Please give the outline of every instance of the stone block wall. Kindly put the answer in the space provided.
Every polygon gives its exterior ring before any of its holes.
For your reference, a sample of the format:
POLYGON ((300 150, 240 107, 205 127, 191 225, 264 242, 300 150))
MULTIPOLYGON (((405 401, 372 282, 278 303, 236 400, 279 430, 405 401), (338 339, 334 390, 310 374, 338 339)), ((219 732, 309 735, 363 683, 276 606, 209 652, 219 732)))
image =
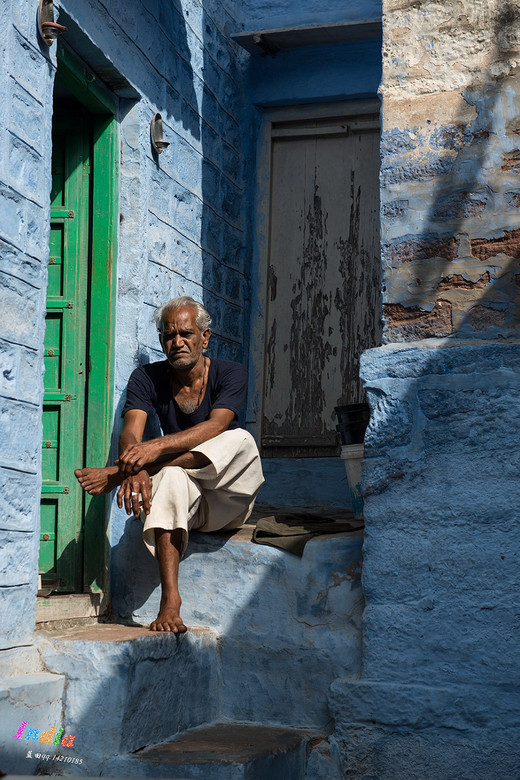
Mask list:
POLYGON ((385 281, 384 310, 386 343, 411 341, 434 337, 493 338, 518 337, 520 262, 519 204, 519 93, 516 65, 520 48, 520 8, 516 2, 506 3, 484 0, 455 7, 452 3, 429 2, 418 4, 401 0, 385 0, 383 62, 383 132, 381 155, 382 256, 385 281))
POLYGON ((344 679, 333 683, 331 705, 348 775, 358 778, 426 778, 455 777, 488 780, 500 766, 500 777, 516 779, 520 762, 518 739, 520 681, 514 660, 520 650, 520 627, 516 602, 519 535, 517 519, 520 494, 517 477, 520 460, 517 436, 510 436, 520 419, 520 345, 508 344, 426 340, 422 344, 390 345, 364 353, 362 369, 373 413, 365 440, 364 486, 366 524, 363 571, 364 596, 362 673, 359 681, 344 679))
POLYGON ((43 395, 43 343, 48 235, 50 168, 47 157, 50 144, 50 123, 45 121, 52 96, 52 66, 40 48, 35 33, 35 3, 22 0, 1 4, 0 17, 3 33, 0 49, 0 99, 3 107, 0 117, 0 280, 2 304, 0 312, 0 483, 3 509, 0 524, 0 649, 30 643, 34 625, 36 604, 41 442, 41 403, 43 395))

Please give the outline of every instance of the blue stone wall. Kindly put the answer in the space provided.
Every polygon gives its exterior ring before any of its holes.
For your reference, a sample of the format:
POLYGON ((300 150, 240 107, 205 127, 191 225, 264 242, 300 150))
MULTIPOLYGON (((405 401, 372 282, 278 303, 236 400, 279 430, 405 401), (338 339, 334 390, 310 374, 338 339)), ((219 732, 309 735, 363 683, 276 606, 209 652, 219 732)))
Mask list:
POLYGON ((334 682, 331 707, 337 720, 336 735, 350 745, 343 757, 350 770, 359 778, 444 777, 488 779, 500 765, 500 776, 515 779, 520 765, 518 726, 520 715, 520 682, 514 661, 520 651, 520 627, 516 602, 519 534, 517 521, 519 450, 516 436, 511 435, 520 420, 520 345, 427 340, 423 345, 391 345, 367 352, 363 357, 362 371, 373 412, 365 440, 364 482, 366 523, 362 580, 364 593, 362 676, 359 681, 345 679, 334 682))
POLYGON ((388 1, 384 57, 383 100, 383 134, 381 148, 382 224, 382 257, 384 276, 385 339, 389 343, 436 337, 483 338, 519 338, 520 234, 518 224, 520 198, 518 183, 518 82, 515 70, 515 52, 518 45, 520 18, 517 6, 478 2, 462 20, 431 4, 404 13, 388 1))
POLYGON ((39 47, 34 31, 35 6, 28 0, 15 3, 3 3, 0 9, 0 22, 3 32, 0 50, 0 100, 3 108, 0 114, 0 280, 2 304, 0 314, 0 485, 3 506, 0 527, 0 649, 30 643, 33 631, 36 605, 40 475, 44 309, 48 239, 50 172, 48 153, 50 142, 49 104, 51 100, 53 67, 39 47))
POLYGON ((256 2, 246 0, 242 5, 242 23, 245 30, 262 30, 333 24, 344 22, 354 22, 362 20, 381 19, 381 0, 352 0, 346 4, 343 0, 331 0, 325 3, 314 0, 304 0, 298 3, 282 3, 277 0, 260 0, 256 2))

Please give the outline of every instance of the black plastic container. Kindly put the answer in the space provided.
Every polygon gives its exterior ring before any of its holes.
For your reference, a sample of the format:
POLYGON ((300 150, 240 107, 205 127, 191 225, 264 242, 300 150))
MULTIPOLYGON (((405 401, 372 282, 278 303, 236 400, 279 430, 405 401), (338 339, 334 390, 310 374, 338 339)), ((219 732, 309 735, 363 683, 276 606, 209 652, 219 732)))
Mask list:
POLYGON ((339 421, 336 429, 340 434, 342 445, 357 444, 363 443, 365 431, 369 421, 370 415, 369 405, 365 403, 334 407, 339 421))

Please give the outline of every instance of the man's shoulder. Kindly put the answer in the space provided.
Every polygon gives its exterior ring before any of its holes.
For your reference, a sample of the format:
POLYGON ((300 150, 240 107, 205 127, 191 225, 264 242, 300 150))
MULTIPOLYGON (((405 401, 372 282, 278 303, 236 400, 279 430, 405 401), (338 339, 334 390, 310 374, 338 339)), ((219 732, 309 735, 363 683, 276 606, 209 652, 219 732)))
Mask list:
POLYGON ((132 376, 145 376, 149 378, 153 381, 154 379, 162 377, 167 374, 168 361, 165 360, 142 364, 132 371, 132 376))
POLYGON ((143 364, 134 369, 130 377, 129 385, 138 385, 151 388, 160 389, 163 385, 168 383, 168 361, 164 360, 143 364))

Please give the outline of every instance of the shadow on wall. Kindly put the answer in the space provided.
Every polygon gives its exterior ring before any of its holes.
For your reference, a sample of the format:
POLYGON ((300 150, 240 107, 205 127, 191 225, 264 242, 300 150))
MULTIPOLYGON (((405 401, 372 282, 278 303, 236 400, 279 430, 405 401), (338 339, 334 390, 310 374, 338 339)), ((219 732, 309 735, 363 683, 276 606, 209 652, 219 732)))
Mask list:
POLYGON ((520 128, 516 105, 518 88, 513 77, 500 75, 500 62, 520 29, 520 9, 512 3, 505 3, 493 20, 495 46, 490 56, 490 65, 479 73, 478 80, 462 93, 466 105, 464 113, 441 125, 435 122, 435 110, 422 128, 386 131, 382 141, 382 188, 388 187, 398 191, 401 197, 381 206, 387 236, 397 235, 383 243, 382 258, 388 286, 384 308, 386 324, 385 342, 417 341, 426 338, 518 338, 520 322, 520 230, 516 227, 520 204, 518 135, 520 128), (413 214, 408 212, 407 185, 414 188, 413 214), (421 231, 398 235, 403 224, 410 228, 421 223, 421 231), (497 214, 503 214, 502 226, 498 226, 497 214), (425 209, 418 208, 418 191, 425 209), (468 120, 473 106, 475 115, 468 120))
MULTIPOLYGON (((504 3, 492 21, 494 44, 488 65, 462 94, 466 105, 444 125, 434 124, 433 96, 415 96, 423 125, 405 130, 390 127, 382 136, 382 189, 396 194, 394 201, 382 200, 383 239, 382 256, 385 288, 385 343, 426 347, 405 375, 407 390, 392 392, 390 378, 382 390, 379 386, 380 374, 371 377, 370 353, 366 353, 364 378, 371 407, 371 419, 366 435, 364 477, 367 502, 374 493, 393 512, 388 479, 401 489, 400 497, 410 494, 409 512, 417 513, 417 491, 424 482, 425 425, 433 425, 439 438, 435 479, 445 486, 444 514, 451 517, 450 490, 476 472, 478 458, 485 457, 485 436, 492 435, 494 422, 503 414, 499 390, 483 396, 480 425, 464 433, 475 457, 472 467, 453 472, 454 436, 450 425, 467 402, 470 413, 475 415, 473 390, 459 378, 443 388, 421 384, 414 377, 457 372, 457 357, 442 359, 443 351, 463 340, 490 341, 486 359, 492 367, 492 343, 520 337, 520 231, 517 226, 520 203, 518 176, 520 168, 518 101, 518 76, 501 75, 501 60, 507 57, 520 32, 520 10, 514 3, 504 3)), ((371 531, 370 510, 367 504, 367 545, 371 531)), ((439 499, 425 492, 423 500, 435 502, 439 499)))
MULTIPOLYGON (((518 177, 520 167, 518 101, 518 79, 516 74, 501 76, 501 60, 507 57, 520 32, 520 11, 517 5, 505 2, 492 20, 495 41, 488 65, 464 92, 461 111, 443 124, 436 124, 432 96, 415 96, 423 125, 406 129, 391 127, 382 134, 382 194, 390 190, 395 197, 391 202, 382 198, 384 298, 385 329, 384 343, 429 345, 433 339, 449 339, 430 348, 431 358, 422 353, 420 375, 443 373, 442 362, 435 368, 435 352, 460 340, 516 340, 520 335, 520 231, 517 227, 520 204, 518 177)), ((411 485, 416 467, 418 441, 408 438, 411 427, 418 429, 425 423, 420 409, 420 422, 412 423, 413 410, 417 405, 417 385, 409 380, 407 394, 398 401, 365 378, 372 411, 365 441, 365 454, 375 465, 364 472, 370 483, 369 492, 380 493, 377 460, 386 448, 396 474, 406 473, 411 485), (387 433, 378 432, 381 423, 387 433)), ((431 400, 438 415, 447 414, 452 391, 431 400)), ((446 474, 447 486, 454 476, 446 474)), ((494 413, 487 408, 488 419, 494 413)))
POLYGON ((240 67, 241 50, 224 35, 222 22, 225 18, 225 27, 237 28, 239 24, 227 14, 226 6, 214 7, 210 0, 204 0, 202 20, 204 63, 204 82, 202 88, 201 115, 202 169, 202 196, 203 204, 201 233, 202 255, 202 287, 203 303, 212 316, 212 338, 208 353, 216 357, 244 362, 248 330, 248 278, 246 274, 246 245, 245 227, 247 220, 246 185, 244 177, 244 141, 242 123, 244 115, 244 105, 240 67), (217 12, 221 15, 221 24, 217 25, 215 17, 217 12))

